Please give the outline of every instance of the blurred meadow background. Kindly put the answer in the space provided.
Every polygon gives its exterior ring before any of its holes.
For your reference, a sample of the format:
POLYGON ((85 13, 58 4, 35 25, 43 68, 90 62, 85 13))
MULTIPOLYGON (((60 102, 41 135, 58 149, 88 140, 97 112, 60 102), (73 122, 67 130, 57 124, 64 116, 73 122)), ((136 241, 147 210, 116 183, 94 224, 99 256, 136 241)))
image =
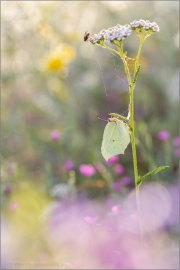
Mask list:
MULTIPOLYGON (((91 268, 136 269, 154 267, 161 269, 178 269, 177 241, 178 229, 178 207, 179 191, 178 187, 180 150, 179 119, 179 1, 1 1, 1 155, 2 159, 1 176, 2 238, 2 269, 40 269, 91 268), (101 155, 101 142, 106 122, 97 120, 97 115, 107 120, 109 112, 116 112, 126 116, 128 111, 128 87, 122 61, 108 51, 83 41, 84 32, 97 33, 102 29, 114 26, 118 23, 123 25, 136 19, 143 19, 157 22, 161 31, 150 36, 144 44, 140 60, 141 68, 135 91, 135 114, 137 153, 140 176, 161 165, 170 165, 169 169, 152 176, 142 185, 148 194, 148 190, 156 199, 151 200, 153 206, 149 211, 156 216, 163 216, 161 220, 152 224, 147 231, 151 236, 148 240, 153 251, 152 239, 157 239, 157 246, 162 252, 156 256, 144 254, 143 249, 133 255, 137 250, 134 238, 136 228, 132 224, 136 219, 133 206, 127 211, 122 206, 134 189, 133 165, 131 145, 126 149, 125 153, 106 162, 101 155), (121 220, 121 214, 126 215, 126 222, 121 220), (113 253, 113 249, 122 251, 118 255, 113 253), (121 245, 114 240, 121 236, 121 245), (118 229, 123 222, 124 228, 118 229), (133 238, 129 235, 133 230, 133 238)), ((136 56, 139 43, 137 36, 133 33, 124 43, 124 49, 131 58, 136 56)), ((130 68, 135 63, 128 61, 130 68)), ((149 205, 143 209, 148 212, 149 205)))

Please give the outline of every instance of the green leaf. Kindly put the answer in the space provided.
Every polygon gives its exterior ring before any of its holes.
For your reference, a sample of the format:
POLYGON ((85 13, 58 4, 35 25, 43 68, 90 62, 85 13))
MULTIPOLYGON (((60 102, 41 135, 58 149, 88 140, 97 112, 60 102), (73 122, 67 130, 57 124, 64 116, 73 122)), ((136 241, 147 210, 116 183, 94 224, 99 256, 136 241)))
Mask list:
POLYGON ((135 73, 134 79, 133 80, 133 84, 135 84, 137 80, 137 79, 140 69, 141 66, 139 64, 135 73))
POLYGON ((153 174, 157 173, 165 169, 169 168, 169 166, 160 166, 160 167, 153 170, 149 172, 143 176, 141 178, 139 175, 138 184, 139 186, 142 182, 143 181, 147 178, 153 174))

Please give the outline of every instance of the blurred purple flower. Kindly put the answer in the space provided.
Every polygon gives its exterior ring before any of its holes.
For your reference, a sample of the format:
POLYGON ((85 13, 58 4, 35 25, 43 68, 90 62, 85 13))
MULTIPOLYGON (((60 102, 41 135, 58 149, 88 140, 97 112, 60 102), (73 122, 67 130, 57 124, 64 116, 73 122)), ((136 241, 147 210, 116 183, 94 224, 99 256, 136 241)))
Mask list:
POLYGON ((118 156, 114 156, 110 158, 109 158, 107 162, 109 164, 113 164, 117 162, 118 160, 118 156))
POLYGON ((117 181, 113 183, 113 190, 117 191, 120 190, 121 186, 121 181, 117 181))
POLYGON ((88 223, 94 224, 99 217, 99 216, 92 217, 90 216, 86 216, 85 215, 84 220, 88 223))
POLYGON ((178 157, 179 159, 180 155, 180 148, 177 148, 174 153, 176 157, 178 157))
POLYGON ((64 168, 68 171, 73 169, 74 165, 73 161, 70 160, 66 160, 64 163, 64 168))
POLYGON ((60 135, 59 131, 57 130, 53 130, 50 134, 50 136, 53 141, 57 141, 59 139, 60 135))
POLYGON ((119 164, 116 164, 114 167, 116 173, 120 175, 123 174, 124 170, 124 169, 123 165, 119 164))
POLYGON ((157 137, 159 140, 164 141, 168 140, 169 136, 169 132, 166 130, 162 130, 158 132, 157 137))
POLYGON ((111 211, 109 212, 108 213, 109 216, 113 216, 119 214, 121 209, 121 205, 115 205, 111 207, 111 211))
POLYGON ((119 181, 114 182, 113 185, 113 190, 117 191, 120 190, 121 187, 125 185, 129 185, 131 182, 131 178, 128 176, 123 176, 121 180, 119 181))
MULTIPOLYGON (((46 236, 57 252, 63 248, 68 256, 65 261, 67 267, 72 268, 74 259, 80 260, 82 269, 119 269, 178 269, 178 260, 174 257, 178 257, 178 239, 172 238, 168 231, 166 231, 166 223, 170 221, 173 214, 178 221, 178 209, 174 209, 174 205, 178 204, 178 186, 175 190, 177 196, 174 196, 174 189, 172 193, 173 200, 175 198, 174 204, 169 193, 169 189, 157 184, 147 185, 142 186, 140 194, 142 219, 144 231, 144 240, 148 248, 144 248, 144 246, 141 242, 138 215, 136 204, 136 195, 134 191, 124 198, 119 200, 109 197, 105 201, 105 205, 100 204, 91 200, 80 200, 57 204, 51 209, 50 219, 46 236), (148 236, 153 232, 156 237, 152 239, 148 236), (74 231, 81 232, 81 237, 74 231), (74 249, 76 253, 74 258, 74 249)), ((77 264, 75 269, 81 269, 77 264)), ((175 230, 178 234, 178 225, 175 230)), ((176 223, 172 222, 172 226, 176 223)))
POLYGON ((123 185, 129 185, 131 182, 131 178, 128 176, 124 176, 123 178, 122 176, 122 181, 123 185))
POLYGON ((95 169, 92 165, 88 164, 83 164, 79 166, 79 169, 80 173, 86 177, 90 177, 95 173, 95 169))
POLYGON ((177 147, 180 146, 180 137, 175 137, 172 141, 173 145, 177 147))
POLYGON ((4 190, 4 193, 8 195, 9 194, 11 193, 11 187, 8 185, 7 185, 4 190))
POLYGON ((116 205, 112 206, 111 210, 111 214, 116 215, 120 212, 121 206, 119 205, 116 205))

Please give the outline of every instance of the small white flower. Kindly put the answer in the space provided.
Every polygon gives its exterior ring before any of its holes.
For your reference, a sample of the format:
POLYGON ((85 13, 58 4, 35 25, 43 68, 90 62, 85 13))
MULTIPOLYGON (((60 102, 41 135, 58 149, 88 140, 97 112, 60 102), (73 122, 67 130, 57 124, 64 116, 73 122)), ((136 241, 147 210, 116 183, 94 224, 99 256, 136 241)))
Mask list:
POLYGON ((144 20, 140 19, 139 22, 140 25, 143 26, 145 22, 144 20))
POLYGON ((150 30, 151 30, 150 34, 153 32, 158 32, 160 31, 158 26, 156 22, 149 23, 151 22, 147 20, 146 21, 141 19, 139 20, 135 20, 129 24, 124 25, 116 24, 116 26, 108 28, 106 31, 106 29, 102 29, 98 34, 95 34, 90 37, 89 36, 89 41, 94 44, 99 42, 101 40, 107 43, 109 43, 116 39, 120 41, 120 40, 124 40, 124 39, 132 34, 132 31, 136 31, 137 34, 139 35, 143 35, 150 30), (140 29, 144 30, 141 33, 140 29))
MULTIPOLYGON (((145 20, 140 19, 139 21, 135 20, 134 21, 130 23, 131 28, 134 32, 135 30, 139 37, 141 34, 142 36, 147 33, 148 34, 152 34, 152 32, 158 32, 160 31, 159 27, 156 22, 152 22, 152 23, 148 20, 145 21, 145 20), (144 31, 139 31, 139 29, 141 29, 144 31), (137 28, 137 32, 136 30, 137 28)), ((127 35, 128 37, 128 34, 127 35)))

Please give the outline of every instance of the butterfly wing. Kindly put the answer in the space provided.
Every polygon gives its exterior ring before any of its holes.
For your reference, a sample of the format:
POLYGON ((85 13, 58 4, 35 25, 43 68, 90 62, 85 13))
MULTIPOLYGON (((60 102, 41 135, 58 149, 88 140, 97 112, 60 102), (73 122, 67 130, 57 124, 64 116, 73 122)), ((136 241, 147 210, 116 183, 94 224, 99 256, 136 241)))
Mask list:
POLYGON ((109 122, 106 126, 104 131, 102 145, 101 150, 103 157, 107 160, 111 157, 116 155, 119 154, 124 154, 124 152, 126 148, 130 141, 130 137, 128 129, 124 123, 124 122, 121 121, 117 119, 116 122, 109 122))
POLYGON ((105 148, 104 144, 102 141, 101 150, 102 156, 103 156, 105 160, 107 160, 111 157, 113 156, 107 152, 105 148))
POLYGON ((130 136, 128 128, 124 122, 120 120, 118 120, 117 125, 116 131, 118 134, 118 139, 119 149, 121 148, 122 154, 124 154, 124 152, 130 142, 130 136), (121 147, 120 146, 121 144, 121 147))

